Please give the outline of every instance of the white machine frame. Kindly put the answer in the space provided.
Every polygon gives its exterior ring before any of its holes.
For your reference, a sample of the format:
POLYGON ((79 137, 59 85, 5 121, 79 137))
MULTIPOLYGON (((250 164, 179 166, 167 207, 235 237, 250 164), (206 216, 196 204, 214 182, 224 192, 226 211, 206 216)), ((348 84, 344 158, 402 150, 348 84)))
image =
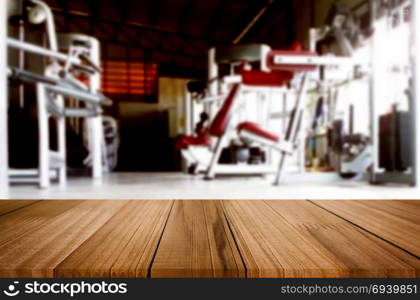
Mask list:
POLYGON ((7 56, 7 47, 6 43, 7 35, 7 0, 0 0, 0 196, 6 195, 8 191, 8 120, 8 93, 7 68, 8 63, 7 56))
MULTIPOLYGON (((396 9, 403 10, 410 6, 412 7, 411 38, 409 46, 411 50, 411 63, 413 78, 413 85, 411 89, 412 96, 409 107, 409 111, 412 116, 413 147, 411 151, 412 155, 412 166, 408 172, 387 172, 379 167, 379 117, 378 104, 382 100, 380 91, 386 83, 380 81, 384 71, 381 67, 385 62, 381 61, 378 52, 385 50, 379 48, 377 40, 379 35, 383 33, 381 25, 382 19, 376 20, 374 25, 375 29, 371 43, 371 59, 367 61, 346 58, 330 57, 311 57, 287 55, 288 56, 280 55, 274 57, 274 63, 290 65, 343 66, 360 65, 368 72, 370 79, 370 94, 369 98, 370 114, 370 145, 368 151, 361 154, 362 157, 370 156, 372 163, 369 173, 369 179, 372 184, 387 183, 407 183, 413 186, 419 186, 420 166, 420 161, 417 156, 420 148, 420 129, 419 106, 417 102, 419 92, 420 84, 418 53, 420 37, 418 28, 420 28, 420 5, 414 1, 405 1, 396 9)), ((314 30, 310 30, 312 38, 316 35, 314 30)), ((311 41, 312 48, 316 44, 311 41)), ((365 160, 362 164, 366 166, 365 160)))
MULTIPOLYGON (((259 104, 258 96, 262 93, 270 93, 272 98, 276 98, 276 101, 283 101, 281 111, 274 111, 268 107, 267 111, 259 112, 264 114, 264 118, 270 120, 264 125, 268 125, 273 120, 282 120, 279 130, 283 132, 286 130, 287 120, 290 117, 291 111, 287 109, 286 97, 290 95, 291 91, 284 87, 258 87, 242 85, 240 94, 235 112, 240 114, 244 106, 246 106, 246 101, 244 98, 248 95, 255 95, 259 104)), ((192 135, 194 130, 194 126, 198 121, 196 114, 197 111, 201 111, 204 106, 206 112, 211 111, 213 113, 219 109, 227 95, 209 96, 202 99, 195 99, 190 93, 186 93, 185 104, 185 111, 186 119, 184 132, 188 135, 192 135)), ((216 167, 217 171, 216 174, 225 174, 229 175, 240 174, 267 174, 276 172, 276 163, 273 159, 271 151, 279 148, 275 143, 264 145, 267 151, 267 162, 262 165, 249 165, 237 164, 233 165, 221 164, 216 167)), ((195 151, 194 160, 200 161, 200 165, 197 172, 205 172, 208 168, 212 155, 207 147, 195 147, 195 151)), ((240 82, 241 78, 237 76, 228 76, 224 82, 228 81, 229 83, 240 82)), ((233 126, 229 131, 232 138, 237 137, 237 132, 233 126)), ((303 162, 299 161, 299 172, 304 170, 303 162)), ((261 119, 258 115, 255 119, 259 120, 261 119)), ((267 104, 270 108, 273 105, 267 104)), ((270 98, 265 100, 272 101, 270 98)), ((252 136, 243 136, 250 138, 252 136)))
MULTIPOLYGON (((0 87, 0 125, 0 192, 6 191, 8 184, 8 169, 7 108, 8 104, 7 95, 7 32, 7 0, 0 0, 0 19, 2 23, 0 27, 0 87)), ((412 91, 414 99, 418 99, 420 84, 420 64, 418 56, 420 49, 420 18, 420 4, 415 0, 406 1, 412 8, 412 38, 411 42, 412 50, 412 56, 413 78, 414 78, 412 91)), ((420 171, 420 160, 417 155, 420 149, 420 131, 419 104, 414 100, 411 109, 414 118, 413 125, 414 140, 413 147, 413 165, 412 172, 407 177, 411 184, 417 186, 419 185, 420 171)), ((376 163, 372 173, 372 179, 375 183, 384 180, 388 181, 391 179, 397 181, 396 177, 400 178, 401 174, 385 174, 379 169, 376 163)), ((66 59, 66 55, 55 53, 51 51, 47 55, 45 51, 45 55, 60 57, 66 59)), ((378 123, 375 121, 372 124, 372 130, 374 136, 378 131, 378 123)), ((100 165, 97 158, 95 165, 95 170, 100 170, 100 165)), ((294 58, 289 60, 285 60, 289 63, 300 63, 294 58)), ((375 94, 375 89, 379 87, 375 83, 371 93, 375 94)), ((377 150, 378 141, 374 139, 373 144, 377 150)), ((376 121, 375 109, 372 113, 373 120, 376 121)), ((15 41, 9 40, 9 46, 12 46, 15 41)), ((100 177, 102 172, 98 171, 94 173, 100 177)), ((214 73, 214 69, 209 69, 209 73, 214 73)), ((27 49, 31 48, 31 45, 26 45, 27 49)), ((214 92, 214 87, 210 89, 214 92)), ((379 161, 376 157, 375 162, 379 161)), ((214 76, 209 77, 214 79, 214 76)))
MULTIPOLYGON (((305 167, 304 155, 305 147, 305 142, 306 137, 298 132, 297 128, 298 124, 294 122, 292 130, 293 134, 298 136, 293 137, 293 141, 288 140, 285 142, 273 143, 259 137, 248 132, 242 132, 240 136, 261 145, 266 148, 280 152, 280 164, 278 168, 273 165, 262 165, 258 166, 248 165, 224 165, 217 162, 223 149, 231 136, 236 133, 236 128, 228 129, 227 133, 220 139, 212 151, 212 159, 209 165, 204 162, 202 170, 206 170, 206 178, 212 179, 217 174, 268 174, 278 172, 275 181, 275 185, 279 185, 285 166, 286 157, 292 155, 297 149, 299 169, 300 173, 305 173, 305 167)), ((346 67, 365 66, 369 64, 364 61, 356 61, 350 58, 306 56, 286 54, 288 55, 275 55, 273 59, 275 64, 279 65, 296 66, 311 66, 317 69, 322 66, 337 67, 346 67)), ((312 79, 318 80, 316 71, 305 71, 303 83, 296 91, 297 97, 297 108, 300 114, 301 122, 304 123, 304 110, 309 84, 312 79)), ((222 83, 214 80, 210 80, 209 91, 209 97, 214 101, 221 98, 218 93, 225 92, 223 81, 230 82, 237 77, 241 80, 241 76, 228 76, 227 80, 223 80, 222 83)), ((193 119, 194 111, 194 107, 191 103, 191 95, 186 98, 187 128, 186 132, 191 133, 194 122, 189 119, 193 119)), ((215 59, 215 49, 211 49, 209 53, 209 76, 213 78, 218 76, 218 68, 215 59)), ((284 120, 290 119, 291 111, 286 111, 284 108, 282 113, 273 114, 269 117, 276 115, 281 117, 284 120)), ((291 92, 287 89, 284 92, 285 96, 291 92)), ((250 87, 250 89, 258 90, 259 88, 250 87)), ((246 84, 242 89, 247 89, 246 84)), ((300 124, 300 129, 305 125, 300 124)), ((283 130, 286 130, 285 125, 283 125, 283 130)), ((266 61, 265 57, 260 60, 266 61)), ((214 110, 210 110, 211 115, 214 110)))
MULTIPOLYGON (((42 83, 36 83, 38 119, 39 139, 39 167, 35 170, 28 170, 14 169, 8 170, 7 174, 11 183, 16 182, 20 182, 27 183, 31 182, 38 183, 41 188, 49 188, 51 179, 56 178, 62 186, 66 183, 66 139, 65 116, 59 116, 55 115, 57 126, 57 135, 58 151, 51 151, 49 143, 49 123, 50 115, 48 111, 48 98, 54 93, 54 102, 58 109, 65 109, 64 97, 69 97, 82 100, 93 103, 99 103, 100 99, 96 94, 100 91, 101 81, 99 72, 95 72, 89 79, 89 84, 86 88, 83 83, 77 84, 86 89, 86 93, 74 89, 42 83)), ((32 0, 33 3, 37 5, 44 11, 46 19, 48 40, 50 49, 45 48, 21 41, 6 37, 7 42, 5 45, 23 52, 28 52, 47 57, 52 60, 52 64, 46 69, 45 73, 46 77, 55 78, 55 63, 64 62, 66 66, 75 65, 80 65, 81 61, 77 57, 77 55, 60 53, 59 49, 57 36, 55 30, 54 18, 51 10, 44 2, 37 0, 32 0)), ((93 172, 92 177, 96 179, 101 179, 103 174, 102 154, 103 139, 102 116, 100 115, 86 116, 88 127, 88 144, 90 152, 90 159, 93 172)), ((92 37, 83 36, 79 35, 80 38, 88 39, 90 45, 90 49, 85 49, 88 54, 90 61, 99 68, 100 64, 100 48, 98 40, 92 37)))
POLYGON ((418 187, 420 183, 420 160, 417 154, 420 152, 420 107, 417 101, 420 97, 420 63, 418 55, 420 51, 420 3, 415 0, 411 0, 413 21, 412 19, 412 57, 411 57, 413 69, 413 90, 412 90, 414 102, 412 107, 412 111, 414 118, 413 123, 414 143, 413 156, 412 160, 413 162, 413 166, 412 185, 418 187))
MULTIPOLYGON (((288 111, 283 101, 283 107, 282 111, 277 113, 269 112, 268 119, 277 118, 283 119, 282 129, 284 136, 287 129, 286 120, 290 119, 293 125, 292 132, 289 138, 278 143, 268 141, 245 131, 239 134, 230 118, 226 131, 211 148, 200 146, 190 146, 188 150, 183 150, 183 156, 188 160, 199 162, 199 168, 195 171, 204 171, 207 179, 212 179, 217 175, 258 175, 273 174, 277 172, 277 178, 281 178, 281 173, 277 170, 282 170, 285 163, 285 157, 293 154, 295 149, 299 148, 302 154, 298 156, 299 171, 303 172, 305 167, 303 158, 304 150, 304 143, 301 135, 297 134, 298 128, 298 120, 292 120, 291 115, 293 111, 288 111), (231 139, 236 137, 240 137, 258 144, 267 150, 267 162, 260 165, 238 164, 222 164, 218 162, 220 158, 223 148, 227 146, 231 139), (280 153, 281 168, 277 168, 275 163, 272 159, 273 154, 272 151, 276 151, 280 153)), ((209 96, 201 100, 207 112, 214 118, 215 109, 211 109, 211 104, 223 100, 226 94, 218 94, 226 91, 228 85, 235 84, 241 84, 239 98, 246 92, 257 92, 268 91, 268 87, 258 87, 248 86, 241 83, 242 77, 234 74, 226 77, 221 81, 210 80, 209 92, 209 96)), ((295 94, 297 97, 295 107, 299 114, 303 114, 308 79, 306 74, 304 74, 295 94)), ((195 111, 192 96, 187 92, 185 111, 187 117, 185 133, 193 133, 193 128, 195 111)), ((209 70, 212 70, 208 76, 214 77, 218 75, 218 70, 216 62, 214 60, 215 50, 211 49, 209 53, 209 70)), ((270 87, 275 90, 284 102, 291 91, 284 87, 270 87)), ((242 99, 237 99, 236 106, 231 111, 235 111, 239 104, 242 99)), ((220 109, 220 105, 213 105, 220 109)), ((265 57, 260 59, 265 62, 265 57)), ((297 118, 302 120, 303 116, 297 118)), ((276 178, 276 183, 280 180, 276 178)))
MULTIPOLYGON (((415 142, 412 149, 413 157, 412 156, 413 166, 410 172, 405 172, 391 173, 383 171, 379 166, 379 118, 377 106, 381 100, 379 90, 382 87, 379 81, 381 69, 377 66, 384 63, 378 60, 378 51, 383 51, 383 49, 378 49, 376 39, 380 34, 378 26, 378 20, 375 21, 376 32, 373 36, 371 44, 371 60, 328 56, 319 57, 313 56, 287 55, 280 54, 273 57, 274 64, 292 66, 304 66, 329 67, 352 68, 356 71, 356 67, 369 78, 370 85, 369 89, 370 123, 370 144, 362 154, 364 160, 357 163, 365 166, 366 172, 369 168, 369 178, 371 183, 383 183, 387 182, 404 183, 408 183, 414 186, 418 186, 419 171, 419 160, 417 157, 417 152, 420 147, 418 108, 416 101, 419 85, 419 64, 415 49, 419 49, 419 30, 415 30, 420 18, 419 13, 420 9, 418 4, 413 1, 406 1, 397 9, 403 9, 408 6, 412 5, 413 15, 411 40, 412 56, 411 58, 413 70, 414 81, 410 106, 410 111, 413 117, 413 130, 415 142), (366 163, 366 156, 374 163, 370 169, 366 163)), ((215 159, 219 157, 222 150, 226 143, 226 137, 222 137, 218 142, 213 153, 213 158, 206 176, 212 179, 215 174, 251 174, 260 173, 251 171, 257 169, 253 166, 237 165, 219 165, 215 159)), ((209 55, 209 79, 218 77, 218 67, 215 61, 215 50, 211 49, 209 55)), ((209 96, 215 98, 220 92, 224 92, 223 85, 218 84, 216 80, 209 80, 209 96)), ((268 147, 278 150, 278 148, 257 136, 245 132, 244 137, 268 147)), ((314 48, 316 44, 313 39, 316 39, 315 28, 311 32, 311 47, 314 48)), ((282 167, 280 167, 276 180, 276 184, 278 184, 282 173, 282 167)), ((188 120, 187 125, 189 128, 187 133, 192 133, 192 122, 188 120)), ((186 113, 194 114, 192 107, 187 105, 186 113)), ((284 155, 282 155, 281 161, 284 161, 284 155)), ((282 151, 283 154, 287 153, 287 151, 282 151)), ((191 99, 187 97, 187 102, 191 99)), ((341 82, 336 85, 343 84, 341 82)))
MULTIPOLYGON (((57 118, 58 137, 58 152, 50 151, 49 144, 49 128, 48 121, 50 117, 47 108, 47 93, 52 92, 57 93, 55 103, 60 107, 64 108, 64 97, 78 98, 93 102, 99 102, 98 97, 94 95, 99 91, 100 85, 100 79, 99 75, 93 75, 90 81, 90 85, 87 91, 91 91, 91 95, 73 89, 45 84, 37 84, 38 117, 40 137, 39 152, 39 170, 20 170, 14 169, 9 171, 10 182, 32 182, 39 183, 40 188, 49 188, 51 176, 50 169, 58 171, 57 176, 52 176, 58 179, 59 183, 63 185, 66 183, 65 124, 65 117, 61 117, 57 118)), ((103 133, 101 116, 87 117, 88 125, 88 133, 93 172, 93 178, 97 179, 101 179, 103 174, 102 155, 103 133)), ((8 39, 9 46, 31 52, 40 55, 54 58, 61 61, 66 62, 74 60, 73 58, 61 53, 26 43, 17 41, 12 39, 8 39)), ((99 61, 98 54, 91 55, 95 62, 99 61)), ((97 41, 96 46, 91 53, 100 51, 97 41)))
MULTIPOLYGON (((403 16, 406 8, 411 7, 412 14, 410 40, 408 45, 411 55, 410 59, 411 63, 410 70, 413 77, 413 84, 411 88, 412 97, 410 97, 409 112, 411 114, 412 124, 411 131, 413 135, 413 140, 411 153, 412 155, 412 167, 406 172, 388 172, 379 167, 379 161, 379 127, 379 113, 378 105, 381 100, 381 88, 385 85, 390 83, 381 81, 383 69, 384 61, 381 61, 381 57, 378 53, 385 50, 378 47, 378 35, 374 34, 372 42, 372 66, 371 99, 371 130, 373 154, 373 165, 370 172, 370 180, 373 184, 390 183, 407 183, 413 186, 419 186, 420 165, 418 156, 420 148, 420 125, 418 97, 420 85, 419 72, 419 58, 418 58, 420 47, 420 29, 420 8, 419 1, 411 0, 406 0, 399 5, 395 10, 400 10, 403 16)), ((384 33, 384 24, 385 20, 380 19, 374 23, 375 32, 384 33)))

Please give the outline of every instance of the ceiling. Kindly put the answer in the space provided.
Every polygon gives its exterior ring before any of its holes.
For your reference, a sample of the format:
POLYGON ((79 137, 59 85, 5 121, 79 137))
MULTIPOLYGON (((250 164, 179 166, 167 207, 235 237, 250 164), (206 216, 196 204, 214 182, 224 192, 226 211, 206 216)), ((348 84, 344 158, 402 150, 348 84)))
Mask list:
POLYGON ((269 44, 275 47, 287 46, 293 39, 293 0, 139 0, 135 1, 125 0, 48 0, 55 14, 58 31, 65 32, 81 32, 98 37, 101 41, 104 49, 108 56, 119 55, 128 59, 145 59, 159 63, 166 72, 178 73, 182 71, 191 72, 203 72, 206 66, 206 52, 212 46, 256 42, 269 44))

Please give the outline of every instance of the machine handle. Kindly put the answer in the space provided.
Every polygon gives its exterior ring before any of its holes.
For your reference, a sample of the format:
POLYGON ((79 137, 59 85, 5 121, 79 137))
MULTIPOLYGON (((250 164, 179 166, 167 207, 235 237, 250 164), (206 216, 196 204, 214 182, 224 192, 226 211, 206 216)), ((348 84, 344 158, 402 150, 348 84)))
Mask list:
POLYGON ((96 66, 98 65, 94 63, 90 58, 90 57, 84 54, 80 54, 79 57, 81 60, 87 64, 97 72, 100 73, 102 71, 100 67, 96 66))

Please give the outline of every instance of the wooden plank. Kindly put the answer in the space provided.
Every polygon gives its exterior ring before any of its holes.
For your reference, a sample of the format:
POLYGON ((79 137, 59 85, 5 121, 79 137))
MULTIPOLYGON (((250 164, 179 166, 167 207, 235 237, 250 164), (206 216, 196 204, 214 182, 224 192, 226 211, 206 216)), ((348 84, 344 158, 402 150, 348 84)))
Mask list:
POLYGON ((345 277, 415 277, 420 270, 420 260, 396 247, 358 228, 328 212, 306 201, 267 201, 267 204, 277 212, 277 214, 283 218, 303 235, 308 244, 322 252, 327 256, 340 263, 345 271, 345 277))
POLYGON ((0 216, 30 205, 35 204, 33 203, 39 202, 36 200, 0 200, 0 216))
POLYGON ((25 235, 31 234, 46 224, 66 211, 82 203, 84 201, 61 201, 57 202, 49 201, 42 201, 0 217, 0 247, 7 243, 9 243, 20 238, 25 235))
MULTIPOLYGON (((415 274, 416 275, 412 276, 411 271, 409 276, 406 277, 411 277, 420 278, 420 260, 417 258, 411 255, 389 243, 379 238, 372 238, 372 234, 362 231, 364 230, 360 230, 361 233, 370 238, 371 238, 372 242, 376 243, 377 245, 386 251, 387 251, 396 257, 400 260, 408 265, 413 267, 415 270, 415 274)), ((399 277, 403 277, 405 276, 401 276, 399 277)))
POLYGON ((200 278, 245 277, 245 272, 244 267, 239 253, 237 249, 224 215, 220 201, 177 201, 170 216, 154 261, 151 271, 151 276, 155 278, 175 277, 180 278, 185 277, 200 278))
MULTIPOLYGON (((0 247, 0 277, 53 277, 56 266, 60 263, 94 233, 118 211, 126 203, 122 201, 81 201, 77 202, 71 201, 69 203, 73 203, 73 206, 66 201, 49 201, 47 208, 49 209, 42 212, 38 211, 34 218, 46 218, 47 221, 40 226, 35 226, 35 229, 22 232, 19 227, 19 223, 25 221, 26 226, 31 223, 30 219, 31 211, 37 204, 18 211, 14 213, 3 216, 0 220, 3 229, 3 218, 8 218, 13 217, 20 221, 15 223, 18 237, 4 242, 0 247), (28 216, 21 217, 21 214, 27 214, 28 216), (63 205, 66 209, 62 209, 63 205)), ((8 219, 9 226, 14 221, 8 219)), ((40 206, 45 204, 41 203, 40 206)))
POLYGON ((420 258, 420 201, 380 201, 374 200, 370 201, 364 200, 334 201, 330 200, 328 201, 312 201, 317 205, 340 216, 345 219, 384 239, 402 248, 420 258))
POLYGON ((162 201, 155 200, 151 201, 132 201, 111 218, 108 222, 67 258, 56 268, 56 277, 74 277, 78 278, 101 277, 147 277, 153 257, 155 253, 172 205, 174 201, 162 201))
POLYGON ((370 200, 363 202, 372 209, 383 209, 389 213, 390 213, 406 220, 413 223, 420 224, 420 201, 408 200, 395 200, 391 201, 387 200, 388 201, 374 200, 370 200))
POLYGON ((148 277, 245 277, 350 277, 420 277, 420 262, 418 258, 317 206, 326 203, 341 213, 356 216, 368 226, 383 229, 383 235, 395 236, 417 232, 413 244, 418 240, 418 222, 420 214, 420 201, 287 201, 151 201, 41 201, 12 211, 0 217, 0 277, 148 277), (400 222, 393 227, 387 223, 400 222))
POLYGON ((384 242, 358 229, 347 222, 305 201, 223 201, 228 219, 247 269, 247 275, 252 278, 259 277, 415 277, 420 265, 417 259, 395 247, 388 249, 390 245, 383 245, 384 242))
POLYGON ((260 201, 224 201, 225 212, 246 267, 247 271, 247 276, 251 278, 268 277, 280 278, 283 277, 339 277, 345 274, 341 265, 321 252, 314 248, 289 224, 264 202, 260 201))

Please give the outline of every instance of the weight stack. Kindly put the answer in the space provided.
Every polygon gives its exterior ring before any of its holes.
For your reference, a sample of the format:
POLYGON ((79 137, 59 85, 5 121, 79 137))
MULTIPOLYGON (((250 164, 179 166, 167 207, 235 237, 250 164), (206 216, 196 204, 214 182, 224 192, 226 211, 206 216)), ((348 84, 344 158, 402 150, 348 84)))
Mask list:
POLYGON ((389 172, 395 172, 393 171, 401 172, 406 171, 412 164, 412 130, 411 117, 409 112, 395 112, 380 117, 380 140, 379 144, 380 162, 380 167, 385 169, 389 172))

